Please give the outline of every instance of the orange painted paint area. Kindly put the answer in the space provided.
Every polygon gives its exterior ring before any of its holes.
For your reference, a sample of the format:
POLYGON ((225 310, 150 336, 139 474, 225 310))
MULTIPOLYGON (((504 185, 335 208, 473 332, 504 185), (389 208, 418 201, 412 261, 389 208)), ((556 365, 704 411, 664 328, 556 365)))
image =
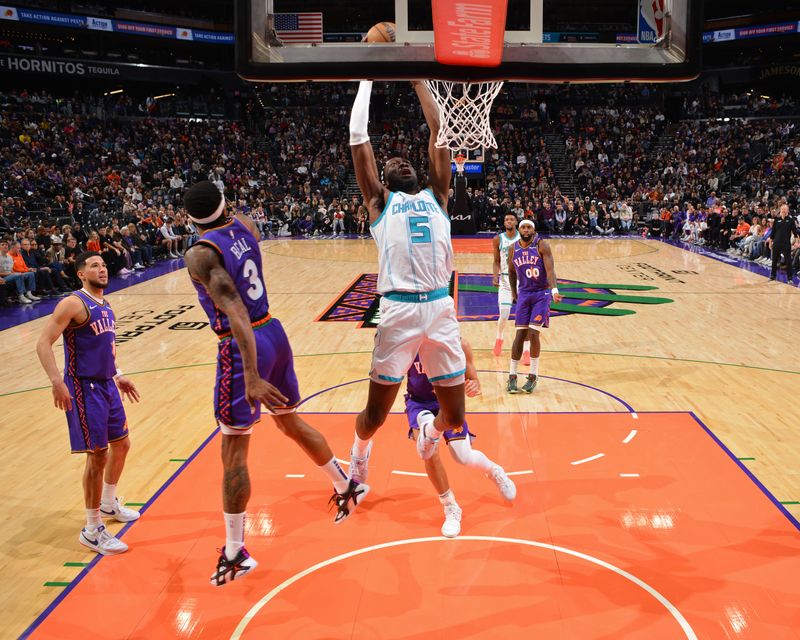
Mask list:
POLYGON ((492 241, 492 237, 486 238, 453 238, 452 241, 453 249, 455 253, 485 253, 489 254, 493 252, 492 241))
MULTIPOLYGON (((800 631, 800 535, 795 525, 689 414, 606 414, 477 414, 469 416, 470 428, 478 435, 473 444, 512 473, 519 493, 513 505, 502 500, 493 482, 477 470, 456 465, 443 444, 441 455, 463 513, 461 538, 439 538, 443 512, 428 478, 411 475, 422 471, 403 416, 392 415, 375 437, 368 478, 373 490, 352 518, 337 526, 325 505, 331 493, 326 478, 266 419, 256 429, 250 448, 252 488, 246 543, 259 566, 250 576, 219 589, 207 584, 224 538, 220 498, 219 436, 213 439, 123 536, 131 550, 123 556, 103 558, 33 633, 34 638, 205 638, 376 639, 481 638, 770 639, 798 638, 800 631)), ((341 458, 351 445, 355 415, 305 415, 324 434, 341 458)))

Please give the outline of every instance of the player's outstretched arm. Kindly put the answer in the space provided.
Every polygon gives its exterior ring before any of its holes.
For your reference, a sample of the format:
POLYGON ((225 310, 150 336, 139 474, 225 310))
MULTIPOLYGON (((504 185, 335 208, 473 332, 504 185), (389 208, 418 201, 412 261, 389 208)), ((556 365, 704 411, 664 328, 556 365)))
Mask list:
POLYGON ((88 320, 88 311, 80 300, 75 296, 69 296, 58 303, 43 330, 37 342, 36 349, 39 360, 51 383, 55 406, 64 411, 69 411, 72 407, 72 398, 58 368, 52 348, 53 344, 59 339, 68 325, 72 322, 80 324, 88 320))
POLYGON ((216 305, 229 319, 232 335, 242 356, 247 400, 253 409, 255 401, 263 402, 269 409, 275 406, 283 406, 288 400, 279 390, 266 381, 261 379, 258 371, 256 345, 255 337, 247 310, 230 275, 224 268, 217 253, 210 246, 198 245, 185 255, 185 261, 191 276, 203 285, 216 305))
POLYGON ((438 106, 424 83, 420 81, 411 81, 413 85, 421 104, 424 116, 430 132, 428 149, 429 159, 429 182, 435 196, 442 208, 446 210, 448 195, 451 179, 450 149, 436 147, 436 141, 440 127, 440 115, 438 106))
POLYGON ((376 161, 368 133, 369 104, 372 85, 372 81, 360 81, 358 90, 351 113, 350 122, 350 147, 357 181, 370 217, 370 223, 374 222, 380 215, 385 205, 385 190, 378 173, 376 161))

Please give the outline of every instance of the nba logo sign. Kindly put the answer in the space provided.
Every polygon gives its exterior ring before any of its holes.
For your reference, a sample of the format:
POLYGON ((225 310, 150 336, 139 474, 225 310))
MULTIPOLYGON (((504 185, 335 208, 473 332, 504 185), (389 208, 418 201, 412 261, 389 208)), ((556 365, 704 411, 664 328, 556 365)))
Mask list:
POLYGON ((637 32, 637 41, 641 44, 654 44, 661 41, 665 36, 665 16, 667 12, 667 8, 668 0, 639 0, 639 10, 637 32))

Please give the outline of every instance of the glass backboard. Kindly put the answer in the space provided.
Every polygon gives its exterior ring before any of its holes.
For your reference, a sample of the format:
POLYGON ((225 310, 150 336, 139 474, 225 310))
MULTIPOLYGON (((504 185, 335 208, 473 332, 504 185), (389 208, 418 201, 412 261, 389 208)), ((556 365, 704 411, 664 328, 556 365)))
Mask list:
MULTIPOLYGON (((508 0, 501 58, 498 65, 442 64, 436 50, 433 14, 430 0, 348 0, 341 2, 302 0, 236 0, 237 70, 244 79, 259 81, 342 80, 360 79, 389 80, 428 78, 456 80, 507 80, 527 82, 674 81, 695 78, 699 72, 702 24, 702 2, 695 0, 604 0, 595 4, 579 0, 508 0), (385 20, 396 24, 395 43, 364 43, 360 41, 371 25, 385 20)), ((447 0, 446 5, 456 7, 466 3, 447 0)))

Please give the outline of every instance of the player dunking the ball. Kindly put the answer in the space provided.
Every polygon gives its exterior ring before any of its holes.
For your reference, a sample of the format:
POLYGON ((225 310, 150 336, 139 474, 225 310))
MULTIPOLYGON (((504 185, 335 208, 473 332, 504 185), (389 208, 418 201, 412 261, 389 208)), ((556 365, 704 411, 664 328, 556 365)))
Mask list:
POLYGON ((509 278, 513 299, 517 306, 515 318, 516 333, 512 349, 509 378, 507 388, 508 393, 515 394, 520 390, 517 385, 517 372, 524 341, 530 339, 531 347, 530 372, 521 390, 531 394, 538 382, 538 367, 541 348, 540 339, 540 332, 549 327, 550 306, 551 300, 560 301, 552 253, 548 243, 535 233, 535 224, 526 218, 519 223, 520 240, 508 249, 509 278))
POLYGON ((324 437, 295 414, 300 397, 290 344, 280 322, 271 316, 262 274, 262 263, 256 224, 249 218, 237 215, 229 219, 225 212, 225 198, 213 183, 206 181, 193 185, 184 195, 184 206, 202 238, 186 252, 185 261, 200 301, 219 340, 217 376, 215 391, 215 415, 222 433, 223 489, 223 513, 226 529, 226 541, 211 579, 211 585, 220 586, 247 575, 258 565, 244 547, 245 510, 250 496, 250 482, 247 463, 250 435, 260 416, 260 404, 264 405, 282 432, 295 441, 332 481, 335 491, 331 500, 337 507, 336 524, 345 519, 370 489, 367 485, 350 480, 340 467, 324 437))
MULTIPOLYGON (((502 352, 502 347, 504 340, 504 329, 510 315, 513 298, 509 282, 508 249, 516 243, 520 237, 517 227, 518 221, 516 215, 512 212, 507 212, 504 217, 504 231, 493 238, 493 286, 498 287, 498 311, 497 334, 493 352, 494 356, 500 356, 502 352)), ((522 355, 522 365, 530 364, 530 343, 526 340, 522 355)))
POLYGON ((436 102, 422 82, 413 82, 430 132, 428 148, 429 164, 429 187, 420 191, 416 171, 406 159, 393 156, 385 164, 381 183, 368 133, 368 115, 372 82, 361 81, 350 118, 350 142, 356 175, 370 218, 370 231, 377 245, 379 266, 380 319, 375 336, 367 405, 357 418, 355 439, 351 454, 350 475, 357 480, 366 481, 373 435, 386 419, 405 375, 417 354, 435 390, 441 410, 435 417, 430 413, 420 426, 416 449, 423 459, 431 458, 442 432, 462 426, 464 419, 465 393, 464 385, 466 365, 453 301, 448 288, 453 266, 449 218, 445 212, 451 175, 450 151, 434 146, 440 122, 436 102))

